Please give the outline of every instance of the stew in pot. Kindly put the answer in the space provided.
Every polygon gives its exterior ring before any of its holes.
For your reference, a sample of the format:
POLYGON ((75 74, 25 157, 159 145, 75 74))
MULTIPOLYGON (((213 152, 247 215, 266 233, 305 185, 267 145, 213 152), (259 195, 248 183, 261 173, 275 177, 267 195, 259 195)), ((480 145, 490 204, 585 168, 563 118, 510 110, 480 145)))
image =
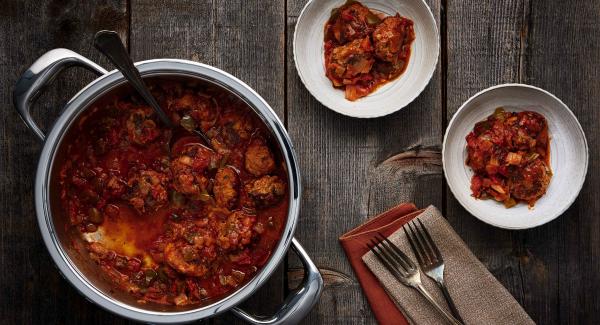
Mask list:
POLYGON ((61 168, 59 177, 61 204, 71 224, 87 243, 89 256, 117 287, 135 296, 139 302, 175 305, 202 304, 230 293, 250 279, 268 259, 282 232, 288 211, 288 186, 285 165, 264 124, 250 108, 220 88, 188 85, 170 81, 151 85, 154 95, 176 125, 201 128, 211 140, 210 148, 182 127, 171 129, 162 126, 152 110, 135 95, 114 98, 112 102, 92 108, 82 116, 75 128, 78 135, 67 142, 67 160, 61 168))

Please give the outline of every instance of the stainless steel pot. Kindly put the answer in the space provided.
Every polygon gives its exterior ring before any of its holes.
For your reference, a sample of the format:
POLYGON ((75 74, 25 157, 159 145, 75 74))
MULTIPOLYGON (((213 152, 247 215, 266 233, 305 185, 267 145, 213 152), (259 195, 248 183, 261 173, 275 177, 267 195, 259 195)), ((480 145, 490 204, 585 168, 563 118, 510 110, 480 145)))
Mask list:
POLYGON ((266 265, 246 284, 228 296, 205 306, 197 307, 148 306, 137 302, 134 298, 111 288, 111 284, 102 278, 97 269, 90 260, 73 248, 72 237, 66 225, 68 221, 58 204, 58 194, 53 181, 63 158, 63 140, 74 135, 69 133, 70 128, 86 109, 102 98, 127 88, 126 81, 120 72, 115 70, 108 72, 100 66, 76 53, 66 49, 56 49, 48 52, 38 59, 18 80, 14 93, 14 104, 26 124, 44 143, 38 166, 35 184, 35 203, 38 222, 46 247, 63 276, 87 298, 103 308, 125 317, 143 322, 160 323, 188 322, 214 316, 228 310, 250 323, 259 324, 287 324, 299 322, 312 308, 318 299, 323 287, 323 280, 318 270, 297 240, 293 236, 298 221, 301 189, 299 172, 292 144, 281 122, 266 102, 246 84, 227 73, 213 67, 185 60, 161 59, 138 62, 136 66, 143 77, 180 78, 198 80, 219 86, 234 94, 247 104, 260 116, 272 133, 279 146, 287 167, 290 194, 287 221, 280 240, 266 265), (236 306, 249 297, 266 281, 283 259, 290 245, 303 262, 306 277, 299 289, 289 295, 277 313, 270 317, 258 317, 248 314, 236 306), (31 117, 30 110, 38 95, 64 69, 72 66, 81 66, 95 72, 99 77, 76 94, 67 104, 47 135, 38 127, 31 117))

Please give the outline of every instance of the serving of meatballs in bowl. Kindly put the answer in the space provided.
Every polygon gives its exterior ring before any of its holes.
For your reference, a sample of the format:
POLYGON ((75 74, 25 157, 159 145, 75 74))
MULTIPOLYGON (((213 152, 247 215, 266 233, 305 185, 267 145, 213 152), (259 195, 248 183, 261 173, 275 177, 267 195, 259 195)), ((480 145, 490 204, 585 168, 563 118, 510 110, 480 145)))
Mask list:
POLYGON ((588 147, 582 128, 570 109, 557 97, 538 87, 522 84, 502 84, 485 89, 469 98, 452 117, 445 134, 442 150, 442 158, 444 173, 448 185, 458 202, 475 217, 493 226, 509 229, 525 229, 540 226, 558 217, 573 203, 584 183, 588 162, 588 147))
POLYGON ((326 107, 344 115, 362 118, 372 118, 388 115, 404 107, 414 100, 425 88, 432 76, 437 65, 439 50, 439 35, 434 17, 430 9, 423 0, 406 0, 400 1, 384 0, 346 1, 342 0, 328 1, 315 1, 307 3, 299 16, 294 35, 293 45, 295 65, 301 80, 312 95, 326 107))

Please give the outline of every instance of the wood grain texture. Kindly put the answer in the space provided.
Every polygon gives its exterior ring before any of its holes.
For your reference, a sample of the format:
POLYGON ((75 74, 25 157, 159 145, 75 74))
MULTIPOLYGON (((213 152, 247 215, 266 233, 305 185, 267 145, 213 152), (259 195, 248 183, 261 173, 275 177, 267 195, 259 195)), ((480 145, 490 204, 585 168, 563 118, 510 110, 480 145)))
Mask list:
MULTIPOLYGON (((600 33, 596 24, 600 17, 600 0, 576 1, 489 0, 471 1, 428 0, 442 33, 442 59, 430 85, 416 101, 399 112, 380 119, 362 120, 341 116, 320 105, 305 89, 295 71, 291 43, 296 19, 307 0, 151 1, 104 0, 94 1, 52 0, 34 1, 0 0, 0 88, 0 212, 0 320, 7 324, 114 324, 129 323, 86 301, 55 269, 39 234, 33 206, 33 180, 41 145, 26 128, 11 104, 11 92, 18 77, 40 54, 57 47, 68 47, 107 67, 111 66, 92 48, 92 36, 98 29, 116 29, 127 43, 135 60, 169 57, 194 60, 219 67, 242 79, 263 96, 287 124, 300 161, 304 191, 303 204, 296 235, 322 271, 326 287, 318 304, 304 324, 376 324, 371 311, 336 238, 368 218, 402 201, 413 201, 419 206, 440 205, 453 226, 477 256, 540 324, 597 324, 600 311, 600 172, 600 111, 595 107, 600 98, 600 33), (525 82, 550 90, 570 106, 586 131, 590 153, 588 178, 576 203, 562 216, 545 226, 525 231, 503 231, 481 223, 461 208, 443 183, 440 156, 441 136, 449 119, 467 98, 486 87, 505 82, 525 82)), ((43 127, 48 127, 69 97, 94 78, 91 74, 77 68, 62 75, 40 98, 33 114, 43 127)), ((286 274, 281 269, 244 307, 259 314, 269 314, 302 279, 302 268, 291 253, 286 274)), ((241 323, 227 313, 204 323, 221 324, 241 323)))
MULTIPOLYGON (((448 121, 464 101, 477 92, 493 85, 511 82, 519 82, 521 46, 521 32, 524 22, 524 2, 520 0, 502 1, 481 1, 476 5, 470 2, 449 1, 447 8, 446 38, 447 44, 446 112, 448 121)), ((464 210, 454 198, 450 190, 446 188, 447 198, 444 213, 456 231, 496 278, 503 283, 522 305, 525 299, 521 279, 521 270, 519 256, 519 233, 502 230, 484 224, 464 210)))
POLYGON ((451 1, 448 10, 448 85, 447 111, 449 119, 464 100, 478 91, 494 84, 509 82, 522 82, 539 86, 552 92, 569 105, 579 119, 587 135, 590 152, 590 165, 586 184, 575 204, 563 215, 549 224, 528 231, 512 232, 495 229, 478 221, 462 209, 449 193, 446 213, 461 236, 498 279, 504 284, 536 322, 543 324, 595 324, 600 305, 597 297, 599 278, 599 216, 598 144, 599 112, 589 106, 598 100, 600 85, 598 79, 600 71, 597 65, 600 58, 596 25, 591 23, 599 18, 599 1, 557 2, 513 1, 485 1, 476 5, 451 1))
MULTIPOLYGON (((306 1, 293 0, 288 2, 288 60, 287 64, 288 78, 287 106, 288 110, 288 130, 298 154, 304 189, 300 221, 296 236, 326 276, 326 286, 318 304, 304 322, 308 324, 325 324, 376 323, 350 266, 338 241, 338 237, 350 229, 362 223, 365 219, 401 202, 411 201, 420 206, 432 204, 440 206, 442 201, 442 182, 440 150, 442 132, 441 95, 441 72, 437 70, 430 84, 416 101, 394 114, 379 119, 354 119, 337 114, 323 106, 310 95, 297 75, 292 56, 292 38, 297 17, 306 1)), ((437 19, 439 19, 440 1, 428 1, 437 19)), ((289 263, 291 267, 298 267, 299 263, 292 258, 289 263)), ((295 272, 289 274, 290 281, 295 280, 295 272)))
POLYGON ((600 175, 598 171, 600 167, 600 111, 596 107, 600 97, 600 34, 596 23, 600 18, 600 1, 577 1, 565 3, 553 2, 531 2, 526 17, 527 24, 522 63, 523 69, 523 81, 543 88, 553 93, 564 101, 579 119, 587 138, 590 158, 587 178, 583 189, 574 205, 558 219, 544 227, 524 233, 521 239, 522 281, 526 294, 525 307, 540 324, 590 324, 597 323, 600 310, 600 234, 600 175))
MULTIPOLYGON (((42 241, 34 211, 33 188, 35 171, 41 144, 19 118, 12 104, 12 90, 20 74, 45 52, 56 47, 66 47, 105 65, 106 61, 97 59, 101 56, 92 49, 92 38, 95 31, 103 28, 117 30, 125 37, 127 25, 126 5, 124 1, 77 2, 73 1, 0 1, 0 58, 0 107, 0 212, 0 281, 0 320, 5 324, 81 324, 120 324, 126 321, 104 311, 85 300, 57 271, 42 241)), ((90 73, 79 69, 63 74, 40 98, 34 108, 34 117, 45 127, 51 124, 59 110, 69 98, 95 77, 90 73)))
POLYGON ((146 1, 132 0, 131 5, 131 56, 137 61, 158 58, 175 58, 192 60, 217 67, 237 77, 261 94, 283 120, 284 114, 284 1, 272 1, 266 6, 263 1, 230 0, 225 2, 207 1, 146 1))
MULTIPOLYGON (((261 0, 251 1, 238 0, 225 2, 205 1, 135 1, 130 4, 131 15, 130 48, 131 54, 135 61, 157 58, 175 58, 192 60, 208 64, 224 70, 239 78, 262 95, 282 119, 284 119, 284 12, 283 1, 273 2, 267 7, 261 0)), ((281 266, 265 285, 242 306, 249 311, 258 314, 272 314, 283 301, 285 290, 283 279, 284 271, 281 266)), ((242 323, 229 312, 210 321, 215 324, 242 323)))

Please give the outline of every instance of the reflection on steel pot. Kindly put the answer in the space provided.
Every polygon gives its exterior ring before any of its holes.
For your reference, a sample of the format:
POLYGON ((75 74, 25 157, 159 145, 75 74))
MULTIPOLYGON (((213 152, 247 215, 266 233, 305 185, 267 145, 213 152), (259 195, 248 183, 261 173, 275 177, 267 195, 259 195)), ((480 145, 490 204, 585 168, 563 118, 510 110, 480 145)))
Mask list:
POLYGON ((73 238, 67 225, 69 221, 59 204, 59 195, 55 179, 65 155, 64 141, 70 136, 69 131, 85 110, 101 99, 128 90, 127 82, 119 71, 108 72, 101 67, 76 53, 65 49, 55 49, 44 54, 20 77, 14 92, 14 103, 25 123, 44 143, 37 171, 35 187, 35 203, 39 226, 48 250, 62 274, 86 297, 103 308, 125 317, 144 322, 159 323, 173 323, 194 321, 213 316, 229 310, 245 320, 257 324, 286 324, 299 322, 312 308, 318 299, 323 287, 323 280, 317 268, 293 235, 298 221, 301 188, 299 172, 294 151, 289 138, 281 122, 266 102, 248 86, 234 77, 216 68, 186 60, 162 59, 145 61, 135 64, 144 78, 153 77, 193 80, 212 84, 236 96, 254 110, 263 121, 277 143, 286 166, 289 188, 289 208, 286 223, 280 238, 267 263, 245 284, 229 295, 204 306, 161 306, 142 304, 125 292, 111 290, 112 284, 102 276, 93 262, 77 250, 71 242, 73 238), (250 315, 236 306, 249 297, 265 282, 283 259, 290 245, 302 261, 305 271, 305 278, 300 288, 289 295, 273 317, 258 317, 250 315), (84 88, 69 101, 50 131, 46 135, 31 118, 30 109, 40 92, 64 69, 73 66, 83 66, 100 76, 84 88))

